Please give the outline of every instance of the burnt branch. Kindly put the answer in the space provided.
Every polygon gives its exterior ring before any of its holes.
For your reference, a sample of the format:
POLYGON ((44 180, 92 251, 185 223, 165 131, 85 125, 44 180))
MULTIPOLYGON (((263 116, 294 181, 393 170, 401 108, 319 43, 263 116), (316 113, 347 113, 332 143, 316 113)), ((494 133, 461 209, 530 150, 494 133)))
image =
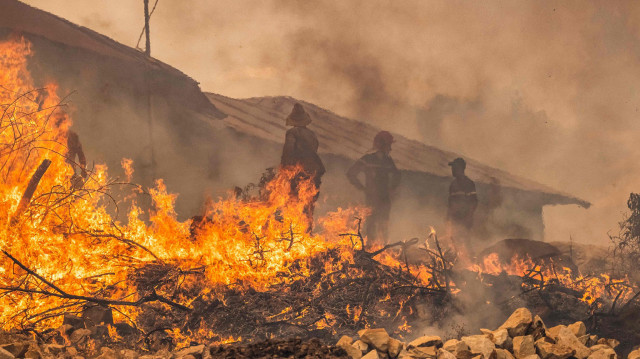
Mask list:
POLYGON ((6 251, 1 252, 10 259, 17 265, 29 274, 33 276, 54 291, 41 290, 15 287, 2 287, 1 290, 38 294, 72 300, 77 300, 94 303, 107 306, 111 305, 120 306, 139 306, 145 303, 157 301, 178 309, 186 311, 190 311, 192 309, 159 295, 154 291, 150 294, 142 297, 136 301, 115 300, 78 295, 68 293, 35 272, 26 266, 6 251))

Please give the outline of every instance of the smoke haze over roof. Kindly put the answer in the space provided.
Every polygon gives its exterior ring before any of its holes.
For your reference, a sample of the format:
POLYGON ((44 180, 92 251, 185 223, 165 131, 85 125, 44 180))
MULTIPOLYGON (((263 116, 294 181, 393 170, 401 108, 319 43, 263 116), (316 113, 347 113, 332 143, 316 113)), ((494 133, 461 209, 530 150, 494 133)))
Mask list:
MULTIPOLYGON (((159 1, 151 26, 153 56, 181 70, 201 83, 202 89, 234 97, 290 95, 322 106, 339 114, 358 119, 455 152, 589 200, 594 205, 590 210, 565 206, 546 209, 547 239, 564 241, 572 234, 577 241, 605 241, 607 231, 617 226, 629 192, 638 190, 640 148, 637 144, 640 125, 638 121, 640 66, 640 7, 633 1, 545 1, 484 1, 333 1, 313 2, 291 1, 203 0, 159 1)), ((141 0, 127 2, 68 0, 31 0, 27 3, 104 34, 134 47, 143 24, 141 0)))

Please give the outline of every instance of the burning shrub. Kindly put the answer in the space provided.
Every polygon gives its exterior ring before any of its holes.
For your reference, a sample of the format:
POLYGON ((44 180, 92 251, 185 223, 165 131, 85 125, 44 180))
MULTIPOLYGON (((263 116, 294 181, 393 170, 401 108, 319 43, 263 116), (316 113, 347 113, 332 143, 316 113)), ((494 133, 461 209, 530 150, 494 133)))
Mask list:
MULTIPOLYGON (((77 313, 86 327, 87 308, 98 306, 109 311, 109 321, 116 325, 125 322, 149 344, 158 333, 168 333, 171 345, 182 345, 198 338, 220 338, 217 331, 227 336, 266 337, 293 328, 308 333, 323 331, 331 333, 373 323, 405 328, 412 312, 411 302, 449 294, 449 280, 434 273, 444 267, 444 261, 434 259, 432 267, 403 264, 385 250, 395 247, 405 248, 418 242, 400 242, 380 248, 365 248, 365 240, 360 234, 358 217, 362 217, 362 208, 340 209, 319 220, 321 227, 315 234, 308 233, 309 222, 303 210, 316 194, 312 183, 300 182, 296 195, 291 196, 290 183, 300 169, 281 170, 263 181, 258 197, 233 195, 209 204, 203 219, 195 225, 190 221, 180 222, 174 210, 175 195, 169 193, 160 179, 152 189, 135 188, 151 197, 153 205, 148 222, 141 219, 143 212, 134 202, 126 213, 126 222, 109 214, 108 205, 118 205, 109 194, 110 189, 123 183, 108 176, 106 166, 95 166, 84 181, 75 176, 65 145, 71 120, 57 97, 55 84, 35 91, 26 66, 31 47, 23 38, 0 42, 0 154, 0 309, 1 329, 44 330, 57 327, 77 313)), ((100 328, 99 321, 90 327, 100 333, 99 337, 120 335, 114 329, 100 328)), ((126 176, 130 179, 133 169, 131 161, 123 160, 126 176)))

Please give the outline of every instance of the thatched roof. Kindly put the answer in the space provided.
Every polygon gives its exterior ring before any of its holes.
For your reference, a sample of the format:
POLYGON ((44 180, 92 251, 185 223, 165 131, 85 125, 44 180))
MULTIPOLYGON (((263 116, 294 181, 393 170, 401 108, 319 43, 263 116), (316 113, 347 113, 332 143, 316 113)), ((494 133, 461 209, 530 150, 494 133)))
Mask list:
MULTIPOLYGON (((224 121, 226 125, 238 131, 266 140, 282 144, 286 129, 284 119, 290 112, 295 102, 301 102, 314 120, 309 128, 315 131, 320 141, 320 152, 333 154, 354 160, 370 150, 373 137, 380 129, 362 122, 343 117, 315 105, 289 97, 264 97, 245 99, 234 99, 209 92, 207 95, 213 104, 222 111, 229 115, 224 121)), ((400 170, 421 172, 440 177, 451 177, 451 172, 448 162, 461 155, 451 152, 445 151, 405 137, 394 133, 395 140, 392 155, 400 170)), ((501 186, 538 194, 543 204, 577 204, 587 208, 590 203, 566 193, 560 192, 550 187, 483 164, 472 159, 466 158, 467 164, 467 174, 476 182, 490 184, 497 180, 501 186)))

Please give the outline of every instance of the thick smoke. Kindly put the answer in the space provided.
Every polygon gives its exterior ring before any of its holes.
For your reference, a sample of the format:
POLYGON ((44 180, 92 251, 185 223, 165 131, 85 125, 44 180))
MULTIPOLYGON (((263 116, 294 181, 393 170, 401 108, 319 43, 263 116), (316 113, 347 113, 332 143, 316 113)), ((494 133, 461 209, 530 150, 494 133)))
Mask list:
MULTIPOLYGON (((637 144, 639 103, 637 85, 640 74, 640 8, 632 1, 609 2, 589 1, 575 2, 349 1, 302 2, 298 1, 215 1, 195 0, 172 2, 160 0, 152 21, 152 54, 200 81, 203 89, 232 96, 290 95, 403 134, 454 151, 576 195, 595 204, 589 211, 566 205, 544 209, 548 240, 567 240, 570 234, 578 241, 601 242, 620 219, 628 192, 638 191, 636 178, 640 173, 637 144)), ((87 3, 80 0, 32 0, 27 2, 106 34, 133 47, 142 26, 141 1, 112 6, 107 1, 87 3)))

